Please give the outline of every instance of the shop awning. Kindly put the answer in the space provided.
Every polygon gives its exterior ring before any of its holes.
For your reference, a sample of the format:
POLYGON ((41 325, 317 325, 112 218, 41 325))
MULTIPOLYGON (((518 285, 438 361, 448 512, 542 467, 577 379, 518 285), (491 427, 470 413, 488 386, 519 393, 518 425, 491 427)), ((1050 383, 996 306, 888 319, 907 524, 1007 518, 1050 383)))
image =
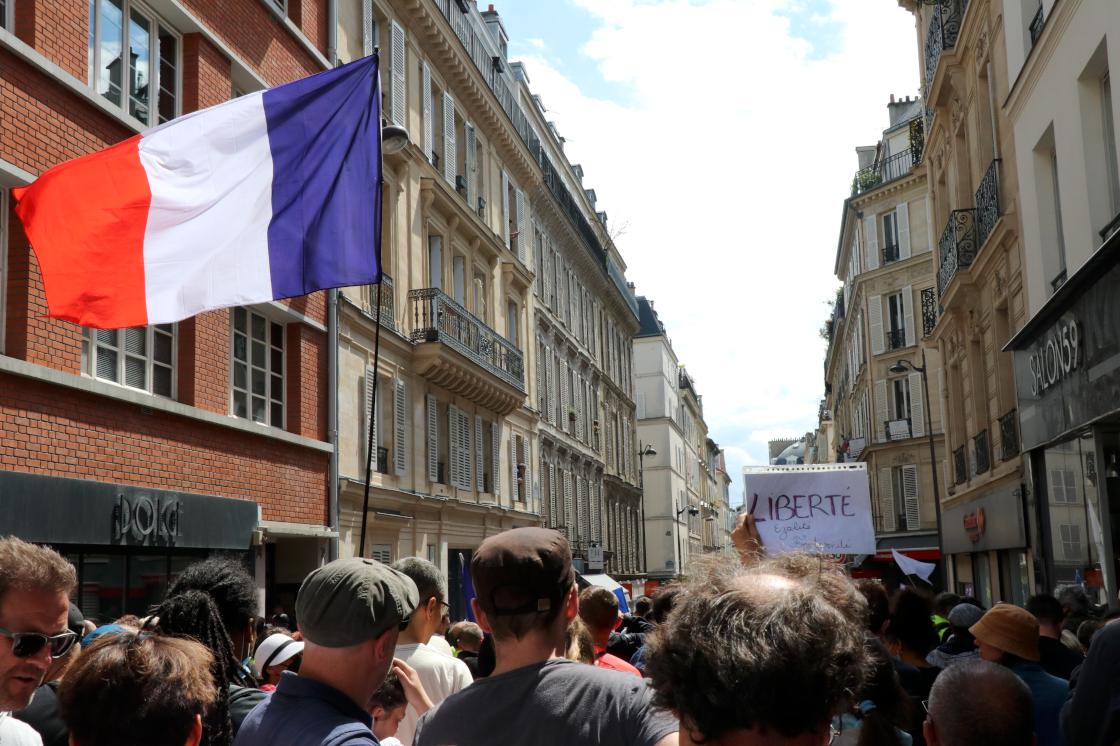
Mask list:
POLYGON ((577 574, 577 585, 582 589, 588 587, 595 586, 604 588, 610 591, 618 598, 620 610, 624 613, 628 613, 630 611, 625 589, 619 583, 609 576, 604 574, 591 574, 585 575, 577 574))

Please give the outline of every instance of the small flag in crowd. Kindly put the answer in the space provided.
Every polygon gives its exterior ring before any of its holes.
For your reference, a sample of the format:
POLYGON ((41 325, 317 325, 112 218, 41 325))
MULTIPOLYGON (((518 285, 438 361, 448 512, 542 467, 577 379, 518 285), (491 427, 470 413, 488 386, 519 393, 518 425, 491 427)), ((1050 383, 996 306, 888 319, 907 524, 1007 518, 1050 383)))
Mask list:
POLYGON ((904 555, 896 550, 892 549, 891 551, 894 560, 904 574, 917 576, 928 583, 931 575, 936 568, 936 564, 923 562, 904 555))
POLYGON ((325 72, 182 116, 102 151, 54 166, 28 187, 13 190, 21 218, 41 267, 50 316, 107 329, 178 321, 206 310, 292 297, 328 288, 379 282, 381 158, 378 58, 374 55, 325 72))

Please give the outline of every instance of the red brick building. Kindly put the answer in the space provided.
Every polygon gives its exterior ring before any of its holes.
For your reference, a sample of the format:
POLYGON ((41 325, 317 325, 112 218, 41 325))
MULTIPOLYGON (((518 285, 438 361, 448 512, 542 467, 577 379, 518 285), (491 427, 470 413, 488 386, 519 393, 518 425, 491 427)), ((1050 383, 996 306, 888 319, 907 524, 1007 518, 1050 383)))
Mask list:
POLYGON ((103 619, 159 601, 169 577, 182 565, 214 549, 240 552, 254 567, 264 604, 290 606, 300 579, 327 556, 330 538, 327 343, 326 299, 323 292, 287 302, 211 312, 174 325, 102 332, 47 318, 44 291, 36 259, 14 211, 10 191, 58 163, 105 148, 175 116, 323 70, 329 65, 328 0, 0 0, 0 532, 51 543, 72 556, 79 570, 85 613, 103 619))

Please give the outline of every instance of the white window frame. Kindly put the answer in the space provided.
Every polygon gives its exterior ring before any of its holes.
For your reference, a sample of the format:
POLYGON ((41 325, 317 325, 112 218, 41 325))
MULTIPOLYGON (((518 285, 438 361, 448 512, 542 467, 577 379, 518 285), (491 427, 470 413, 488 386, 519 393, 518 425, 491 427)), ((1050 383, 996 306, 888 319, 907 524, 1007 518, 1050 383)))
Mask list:
POLYGON ((1050 468, 1051 503, 1061 505, 1073 505, 1078 504, 1076 472, 1072 469, 1061 467, 1050 468), (1061 498, 1057 495, 1060 490, 1061 498))
MULTIPOLYGON (((123 345, 123 335, 126 329, 106 330, 99 330, 88 327, 83 327, 82 364, 82 374, 87 377, 129 389, 143 392, 173 400, 177 400, 178 343, 178 324, 162 324, 142 327, 145 331, 145 388, 128 385, 125 380, 125 358, 138 358, 142 356, 126 352, 123 345), (153 356, 155 338, 158 327, 170 326, 171 348, 172 353, 170 366, 171 388, 170 394, 160 394, 153 391, 154 369, 157 365, 153 356), (97 376, 97 351, 99 346, 108 346, 99 342, 98 334, 103 331, 110 331, 116 335, 116 343, 113 347, 117 355, 116 374, 118 379, 104 378, 97 376)), ((159 334, 166 334, 165 330, 159 329, 159 334)), ((161 363, 157 363, 161 367, 167 367, 161 363)))
POLYGON ((230 363, 229 378, 229 415, 279 429, 286 429, 287 404, 286 389, 288 381, 287 373, 288 333, 287 324, 272 318, 268 315, 243 306, 231 308, 229 316, 230 332, 229 359, 230 363), (267 421, 263 422, 256 420, 252 417, 252 372, 254 367, 252 363, 252 338, 251 329, 254 316, 262 318, 266 324, 266 342, 267 353, 265 357, 266 405, 267 421), (278 400, 281 406, 280 423, 273 423, 271 411, 273 403, 271 353, 274 348, 271 341, 271 324, 281 325, 283 332, 283 343, 280 348, 282 369, 280 373, 281 381, 281 394, 278 400), (242 333, 236 329, 235 315, 238 308, 246 313, 246 362, 247 369, 246 388, 235 387, 235 368, 238 362, 235 357, 235 336, 242 333), (235 395, 239 390, 246 393, 247 414, 243 417, 235 412, 235 395))
MULTIPOLYGON (((177 28, 149 6, 136 0, 120 0, 122 11, 123 38, 122 43, 122 65, 128 53, 128 24, 133 8, 148 17, 153 23, 155 30, 150 50, 150 65, 149 88, 151 92, 149 99, 149 115, 147 121, 139 120, 146 127, 156 126, 159 122, 160 61, 159 40, 159 28, 163 29, 176 39, 175 64, 175 104, 172 120, 182 114, 182 94, 183 42, 182 35, 177 28)), ((101 7, 105 0, 93 0, 93 9, 89 34, 92 38, 92 55, 89 60, 88 83, 94 94, 111 105, 120 109, 129 117, 129 95, 127 70, 122 75, 122 101, 118 103, 106 97, 97 90, 97 72, 100 68, 101 46, 101 7)), ((262 0, 267 6, 272 0, 262 0)))
POLYGON ((1063 557, 1067 560, 1078 560, 1083 556, 1081 536, 1081 527, 1077 524, 1067 524, 1063 523, 1059 525, 1059 537, 1062 547, 1063 557), (1071 552, 1071 548, 1075 548, 1076 551, 1071 552))
POLYGON ((0 27, 11 32, 14 32, 13 26, 14 24, 14 10, 15 0, 4 0, 5 4, 5 12, 0 15, 0 27))

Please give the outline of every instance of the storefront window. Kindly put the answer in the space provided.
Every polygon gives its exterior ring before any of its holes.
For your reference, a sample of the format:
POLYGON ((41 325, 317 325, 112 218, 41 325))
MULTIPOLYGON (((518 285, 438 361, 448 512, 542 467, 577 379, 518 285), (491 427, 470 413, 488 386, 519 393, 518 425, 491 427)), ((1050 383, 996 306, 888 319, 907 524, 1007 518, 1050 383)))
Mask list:
POLYGON ((162 553, 126 554, 86 553, 80 552, 64 552, 64 556, 74 565, 78 572, 79 586, 73 599, 86 617, 100 624, 110 623, 126 613, 142 617, 149 615, 166 597, 168 587, 185 567, 203 558, 206 553, 166 555, 162 553))
POLYGON ((126 556, 120 555, 87 554, 82 557, 80 567, 80 585, 79 606, 86 618, 92 618, 98 624, 110 623, 124 614, 126 556))
POLYGON ((1049 554, 1052 559, 1054 590, 1064 585, 1079 585, 1100 602, 1105 601, 1106 593, 1101 561, 1105 553, 1099 485, 1101 474, 1096 462, 1095 441, 1089 432, 1074 439, 1048 448, 1044 452, 1044 460, 1049 522, 1049 554))
POLYGON ((993 606, 993 599, 989 560, 987 553, 973 554, 972 561, 975 596, 983 606, 988 607, 993 606))

